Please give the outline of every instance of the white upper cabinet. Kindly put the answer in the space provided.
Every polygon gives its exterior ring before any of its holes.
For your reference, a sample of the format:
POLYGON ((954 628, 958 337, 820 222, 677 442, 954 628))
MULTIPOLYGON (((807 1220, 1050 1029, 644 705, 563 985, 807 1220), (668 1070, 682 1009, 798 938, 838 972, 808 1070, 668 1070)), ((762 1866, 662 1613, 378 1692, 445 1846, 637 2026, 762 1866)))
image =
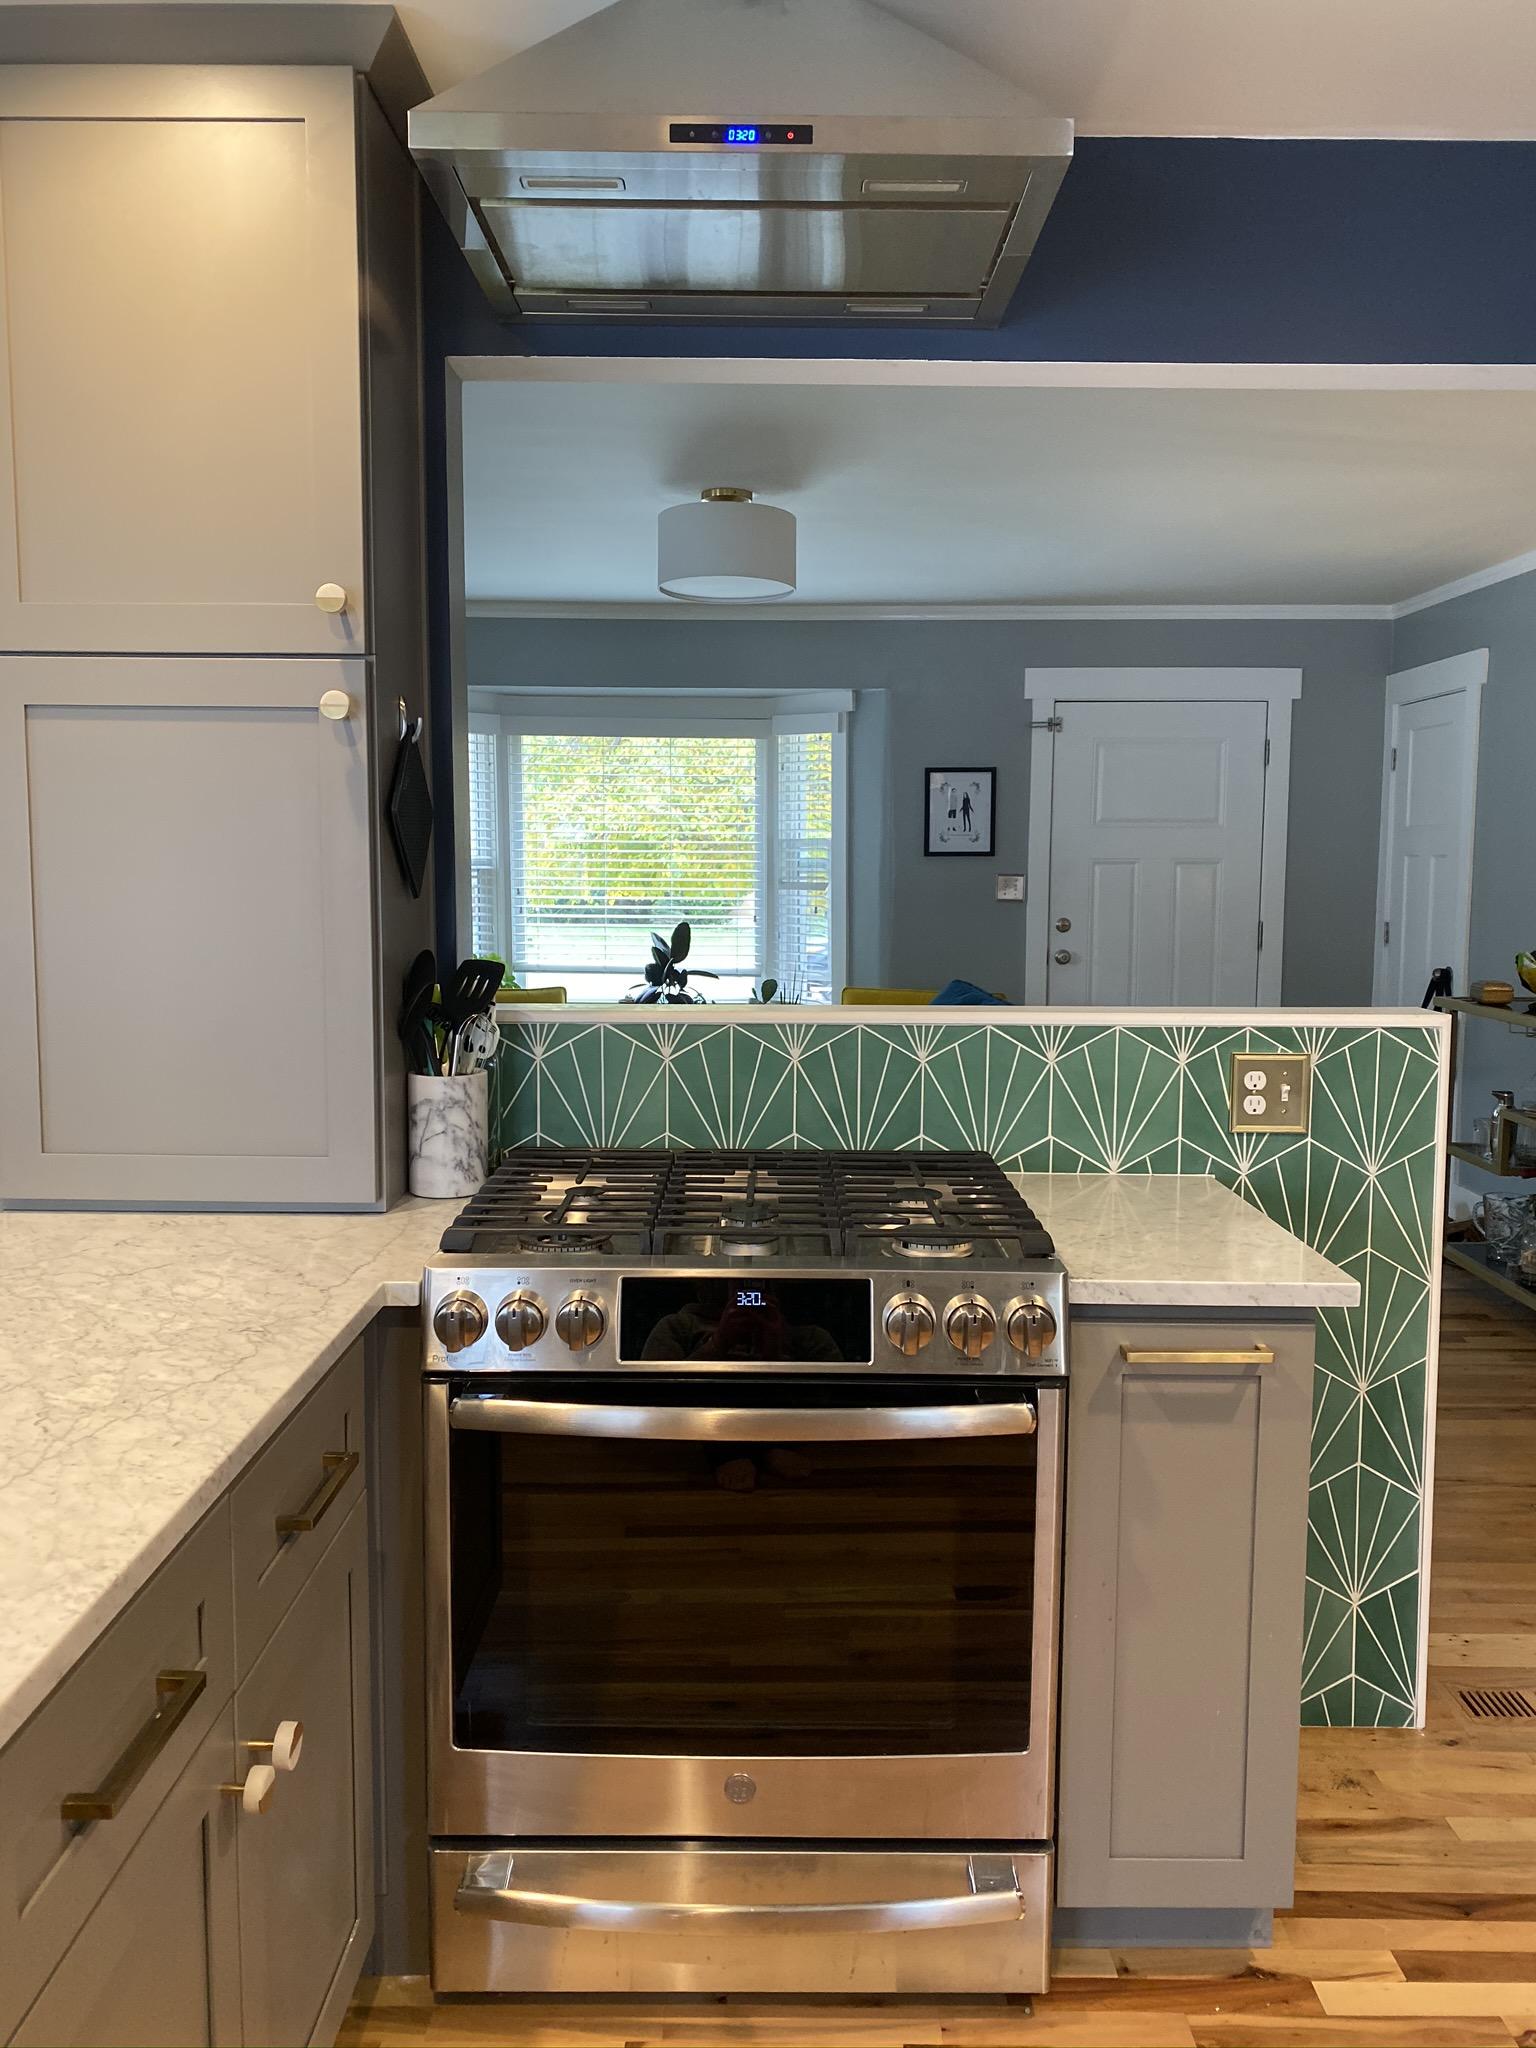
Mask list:
POLYGON ((349 654, 366 651, 355 78, 347 68, 64 66, 0 68, 0 652, 349 654))

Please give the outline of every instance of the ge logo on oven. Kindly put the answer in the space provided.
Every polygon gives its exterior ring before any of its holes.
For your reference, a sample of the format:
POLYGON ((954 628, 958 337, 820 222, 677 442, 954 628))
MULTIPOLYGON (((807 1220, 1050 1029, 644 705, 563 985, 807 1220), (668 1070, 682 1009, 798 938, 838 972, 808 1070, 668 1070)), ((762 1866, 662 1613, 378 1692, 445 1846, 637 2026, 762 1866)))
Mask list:
POLYGON ((724 1782, 724 1792, 727 1800, 736 1805, 744 1805, 749 1803, 755 1798, 758 1789, 756 1781, 749 1775, 744 1773, 732 1773, 724 1782))

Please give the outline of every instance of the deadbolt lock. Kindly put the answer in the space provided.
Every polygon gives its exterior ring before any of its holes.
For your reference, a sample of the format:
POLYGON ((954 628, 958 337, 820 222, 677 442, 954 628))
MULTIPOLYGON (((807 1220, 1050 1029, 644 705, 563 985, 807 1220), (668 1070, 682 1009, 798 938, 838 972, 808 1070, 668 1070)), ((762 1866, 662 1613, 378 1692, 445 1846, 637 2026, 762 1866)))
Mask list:
POLYGON ((1056 919, 1055 928, 1059 933, 1068 933, 1072 927, 1072 919, 1065 917, 1056 919))

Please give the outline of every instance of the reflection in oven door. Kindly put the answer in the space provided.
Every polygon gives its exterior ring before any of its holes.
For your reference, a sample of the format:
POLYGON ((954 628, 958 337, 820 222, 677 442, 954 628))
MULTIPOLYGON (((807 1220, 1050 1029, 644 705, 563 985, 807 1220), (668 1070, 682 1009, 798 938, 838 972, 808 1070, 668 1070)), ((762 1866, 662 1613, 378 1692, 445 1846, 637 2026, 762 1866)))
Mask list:
POLYGON ((700 1383, 633 1376, 552 1382, 431 1385, 427 1388, 433 1831, 461 1835, 1033 1840, 1049 1835, 1061 1390, 990 1380, 979 1386, 736 1380, 702 1407, 700 1383))

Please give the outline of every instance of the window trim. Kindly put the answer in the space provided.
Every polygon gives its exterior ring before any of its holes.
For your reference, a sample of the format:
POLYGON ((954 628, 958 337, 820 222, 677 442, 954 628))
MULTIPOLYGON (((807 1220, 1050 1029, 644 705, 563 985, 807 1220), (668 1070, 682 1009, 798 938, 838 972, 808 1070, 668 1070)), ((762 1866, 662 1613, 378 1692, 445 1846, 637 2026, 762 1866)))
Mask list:
MULTIPOLYGON (((518 820, 510 801, 513 753, 524 735, 567 737, 752 737, 758 744, 756 885, 761 909, 759 958, 752 975, 759 984, 777 952, 777 889, 773 858, 777 827, 777 737, 798 732, 828 733, 832 741, 832 812, 830 894, 828 925, 828 1006, 837 1004, 847 979, 848 727, 853 699, 851 692, 801 692, 748 698, 754 716, 688 716, 680 707, 659 715, 646 709, 625 710, 623 701, 604 691, 601 712, 576 714, 548 693, 508 689, 471 692, 468 730, 494 733, 499 831, 494 920, 498 951, 515 974, 513 939, 516 925, 512 891, 521 845, 518 820)), ((540 975, 591 973, 591 965, 568 964, 540 965, 540 975)), ((734 1000, 722 1007, 744 1007, 734 1000)))

